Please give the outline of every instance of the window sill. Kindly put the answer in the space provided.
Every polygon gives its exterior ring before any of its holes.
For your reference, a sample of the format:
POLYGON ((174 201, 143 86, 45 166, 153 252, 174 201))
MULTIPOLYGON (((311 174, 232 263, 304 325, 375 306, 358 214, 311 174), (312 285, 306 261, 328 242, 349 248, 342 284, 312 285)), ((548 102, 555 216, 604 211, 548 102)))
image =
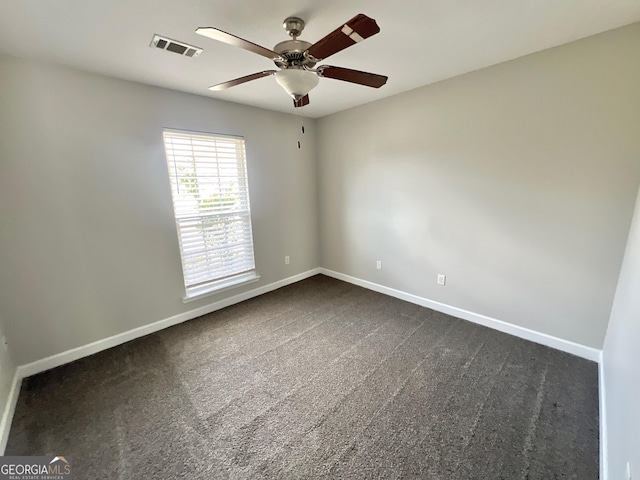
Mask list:
POLYGON ((187 303, 191 302, 241 286, 256 282, 262 278, 254 272, 252 272, 220 282, 215 282, 211 284, 188 291, 183 298, 183 303, 187 303))

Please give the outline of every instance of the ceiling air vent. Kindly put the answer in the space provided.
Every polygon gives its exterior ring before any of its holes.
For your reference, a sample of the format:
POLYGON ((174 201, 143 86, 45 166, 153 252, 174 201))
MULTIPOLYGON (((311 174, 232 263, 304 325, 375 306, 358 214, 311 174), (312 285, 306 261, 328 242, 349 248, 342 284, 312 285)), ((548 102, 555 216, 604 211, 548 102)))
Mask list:
POLYGON ((197 57, 203 50, 201 48, 173 40, 166 37, 162 37, 156 34, 155 34, 150 45, 151 47, 155 47, 164 50, 172 52, 189 57, 197 57))

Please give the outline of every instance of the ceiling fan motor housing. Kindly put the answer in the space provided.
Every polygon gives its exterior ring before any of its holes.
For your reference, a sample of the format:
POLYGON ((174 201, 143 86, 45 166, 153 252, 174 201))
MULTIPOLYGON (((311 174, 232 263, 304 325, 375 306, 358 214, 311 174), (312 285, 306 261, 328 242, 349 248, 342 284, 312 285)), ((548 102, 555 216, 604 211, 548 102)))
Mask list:
POLYGON ((312 58, 304 54, 311 46, 310 42, 294 39, 281 42, 276 45, 273 50, 280 55, 285 60, 284 62, 279 59, 274 60, 274 62, 279 68, 300 67, 306 67, 311 68, 317 63, 312 58))

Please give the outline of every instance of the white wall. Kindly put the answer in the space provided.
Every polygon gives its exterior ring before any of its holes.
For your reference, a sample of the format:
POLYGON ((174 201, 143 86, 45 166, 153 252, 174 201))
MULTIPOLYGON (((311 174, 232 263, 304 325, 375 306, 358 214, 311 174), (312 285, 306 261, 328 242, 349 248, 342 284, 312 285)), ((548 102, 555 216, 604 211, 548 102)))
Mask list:
POLYGON ((0 56, 0 312, 4 318, 9 342, 14 347, 15 361, 20 365, 118 334, 317 267, 318 263, 314 121, 308 121, 302 150, 297 150, 298 122, 295 115, 286 115, 5 56, 0 56), (184 290, 162 139, 163 127, 245 136, 246 142, 257 269, 262 282, 187 304, 182 303, 184 290), (284 255, 291 256, 291 265, 284 266, 284 255))
POLYGON ((318 123, 321 263, 326 268, 591 347, 602 347, 640 176, 640 25, 634 25, 508 62, 320 119, 318 123), (447 274, 447 287, 436 286, 437 273, 447 274), (383 261, 383 270, 376 270, 375 260, 383 261))
POLYGON ((640 430, 640 259, 640 191, 639 191, 632 225, 628 240, 603 350, 603 363, 605 384, 606 408, 608 459, 607 465, 610 479, 626 479, 625 472, 626 462, 630 460, 633 478, 640 476, 640 439, 637 434, 640 430))

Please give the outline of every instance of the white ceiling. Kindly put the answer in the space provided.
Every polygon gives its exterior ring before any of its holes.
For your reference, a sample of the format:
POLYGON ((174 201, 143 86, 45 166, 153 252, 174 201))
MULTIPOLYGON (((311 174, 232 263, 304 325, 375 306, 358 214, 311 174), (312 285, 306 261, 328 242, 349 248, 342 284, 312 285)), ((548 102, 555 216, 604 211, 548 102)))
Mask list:
POLYGON ((330 57, 325 63, 389 76, 389 82, 378 90, 325 78, 310 94, 311 104, 304 108, 304 116, 319 117, 471 71, 628 24, 640 21, 640 0, 273 0, 1 0, 0 5, 0 52, 12 55, 62 64, 111 76, 279 111, 294 113, 291 100, 271 76, 220 92, 209 92, 207 86, 275 67, 267 58, 196 35, 193 30, 200 26, 213 26, 269 48, 288 38, 281 25, 285 17, 297 14, 308 23, 300 38, 313 43, 360 12, 377 19, 381 33, 330 57), (148 47, 155 33, 202 47, 205 51, 194 59, 148 47))

